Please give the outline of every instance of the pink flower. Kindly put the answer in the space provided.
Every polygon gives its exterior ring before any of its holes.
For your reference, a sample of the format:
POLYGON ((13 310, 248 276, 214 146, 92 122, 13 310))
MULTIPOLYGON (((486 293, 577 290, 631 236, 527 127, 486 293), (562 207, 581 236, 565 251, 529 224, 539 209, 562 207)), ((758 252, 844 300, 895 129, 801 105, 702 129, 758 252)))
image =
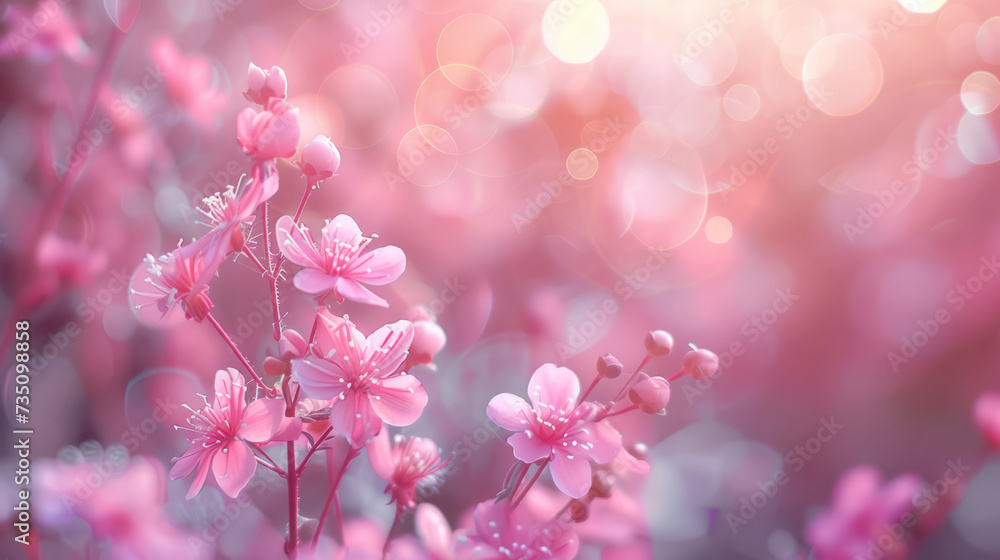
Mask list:
POLYGON ((1000 393, 986 393, 976 399, 973 412, 975 421, 979 429, 983 435, 988 445, 996 449, 1000 449, 1000 393))
POLYGON ((243 192, 239 192, 242 184, 228 186, 226 190, 203 199, 206 209, 198 209, 208 220, 207 224, 214 229, 224 230, 222 235, 229 238, 227 254, 242 251, 245 241, 243 226, 253 222, 253 214, 258 206, 272 197, 278 190, 278 173, 273 161, 269 161, 258 169, 255 169, 255 178, 250 180, 243 192))
POLYGON ((7 8, 3 18, 7 32, 0 36, 0 58, 20 56, 42 61, 49 61, 61 54, 78 63, 85 63, 90 61, 92 54, 80 35, 82 25, 71 20, 62 5, 66 2, 44 1, 38 3, 33 12, 18 4, 12 4, 7 8))
POLYGON ((408 318, 414 324, 414 337, 407 360, 405 368, 415 365, 425 365, 432 369, 437 369, 432 359, 445 346, 447 338, 444 331, 426 309, 420 305, 411 309, 408 318))
POLYGON ((694 349, 685 354, 682 363, 683 372, 696 380, 700 380, 704 378, 713 376, 717 370, 719 365, 719 359, 717 355, 710 351, 705 349, 694 349))
POLYGON ((164 77, 170 97, 177 105, 203 127, 207 127, 211 125, 226 102, 226 94, 213 86, 215 79, 211 63, 201 55, 183 56, 173 41, 167 37, 161 37, 155 41, 152 47, 152 57, 159 71, 164 77))
POLYGON ((394 281, 402 274, 406 264, 405 254, 398 247, 388 246, 362 253, 372 239, 363 236, 356 222, 349 216, 340 214, 324 226, 319 246, 314 240, 309 230, 301 224, 296 224, 290 216, 284 216, 277 221, 276 236, 279 247, 286 259, 306 268, 295 275, 293 282, 298 289, 311 294, 322 294, 320 300, 333 290, 339 303, 349 299, 354 301, 388 308, 388 303, 360 284, 385 285, 394 281))
POLYGON ((310 183, 314 184, 335 175, 341 163, 341 154, 329 137, 317 134, 317 137, 303 147, 301 160, 296 163, 308 179, 310 183))
POLYGON ((874 467, 860 466, 849 471, 841 477, 835 488, 831 507, 810 523, 805 532, 806 541, 813 547, 817 560, 852 560, 859 557, 865 558, 874 550, 881 552, 880 557, 889 560, 908 558, 911 551, 911 542, 909 533, 901 538, 892 534, 890 526, 903 524, 907 519, 907 529, 912 528, 920 519, 913 502, 922 484, 916 475, 905 474, 884 485, 880 474, 874 467))
POLYGON ((441 461, 439 449, 433 441, 427 438, 395 436, 391 445, 387 428, 382 430, 373 439, 366 444, 370 461, 376 473, 388 483, 384 492, 391 494, 391 502, 395 501, 399 507, 412 508, 416 506, 416 495, 418 488, 426 488, 436 486, 440 481, 435 474, 447 465, 447 461, 441 461))
POLYGON ((655 414, 664 413, 670 398, 670 386, 666 379, 659 377, 650 377, 645 374, 641 374, 640 379, 629 391, 628 395, 633 404, 637 405, 641 411, 650 414, 655 414))
POLYGON ((331 407, 330 420, 333 427, 347 439, 353 448, 359 448, 380 431, 383 422, 396 426, 408 426, 418 419, 427 403, 428 397, 421 384, 415 377, 395 372, 403 362, 413 336, 412 323, 401 321, 380 328, 366 338, 350 321, 333 315, 325 307, 317 310, 319 323, 313 347, 306 358, 292 361, 292 370, 305 395, 321 400, 334 399, 331 407))
POLYGON ((275 66, 266 71, 251 62, 248 69, 247 80, 248 89, 244 94, 245 98, 251 102, 263 106, 267 106, 271 98, 285 99, 287 94, 287 78, 282 68, 275 66))
POLYGON ((455 537, 450 525, 440 509, 429 503, 422 503, 416 507, 415 522, 415 530, 428 553, 431 560, 449 560, 454 557, 455 537))
POLYGON ((299 110, 280 98, 271 98, 265 111, 259 112, 251 108, 246 108, 237 115, 237 141, 243 151, 258 161, 280 158, 288 158, 295 154, 300 134, 298 121, 299 110))
POLYGON ((165 316, 175 304, 180 305, 187 318, 200 322, 207 316, 213 306, 208 296, 209 283, 225 258, 229 240, 221 230, 214 230, 188 246, 180 246, 169 254, 156 258, 149 254, 144 261, 149 265, 144 274, 138 274, 133 278, 130 290, 134 307, 138 310, 153 304, 165 316))
POLYGON ((528 388, 531 405, 518 396, 506 393, 495 396, 489 403, 487 412, 491 420, 502 427, 517 432, 506 440, 512 447, 516 458, 527 463, 547 459, 551 461, 553 479, 559 490, 573 498, 581 498, 590 489, 592 472, 589 459, 604 464, 615 459, 621 448, 621 435, 605 421, 593 422, 595 407, 590 403, 576 403, 580 390, 579 380, 571 370, 551 364, 544 364, 535 371, 529 382, 528 388))
POLYGON ((579 541, 575 533, 565 525, 554 521, 536 519, 521 508, 511 512, 508 500, 495 503, 491 500, 478 504, 473 515, 475 530, 472 534, 459 536, 456 551, 456 558, 483 560, 569 560, 575 557, 579 547, 579 541))
POLYGON ((246 405, 244 379, 235 369, 217 371, 215 382, 215 400, 200 412, 194 411, 188 421, 191 427, 175 427, 193 433, 188 438, 191 445, 188 451, 176 460, 169 474, 171 480, 185 477, 197 467, 196 476, 187 494, 188 500, 197 495, 206 480, 210 466, 221 489, 235 499, 255 472, 256 462, 253 452, 246 442, 263 443, 273 440, 286 441, 296 439, 301 431, 300 419, 284 419, 285 403, 279 399, 258 399, 246 405))

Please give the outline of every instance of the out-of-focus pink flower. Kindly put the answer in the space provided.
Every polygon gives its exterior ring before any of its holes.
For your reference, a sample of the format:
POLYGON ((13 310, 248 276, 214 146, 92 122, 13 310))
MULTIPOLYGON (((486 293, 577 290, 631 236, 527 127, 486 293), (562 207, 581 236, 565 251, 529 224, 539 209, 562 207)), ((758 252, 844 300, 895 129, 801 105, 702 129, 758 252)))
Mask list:
POLYGON ((507 440, 519 460, 529 463, 550 458, 553 480, 560 491, 574 498, 582 497, 590 489, 592 472, 589 460, 602 464, 612 461, 621 450, 621 435, 605 421, 592 422, 595 408, 589 404, 576 402, 580 392, 579 380, 572 370, 546 363, 536 370, 529 381, 528 390, 531 406, 519 396, 507 393, 495 396, 488 405, 488 417, 503 428, 517 432, 507 440))
POLYGON ((414 365, 425 365, 432 369, 437 369, 432 359, 446 344, 447 338, 444 331, 430 314, 424 306, 417 306, 411 309, 407 318, 414 324, 414 337, 404 369, 408 368, 414 365))
POLYGON ((670 398, 670 386, 666 379, 659 377, 649 377, 645 374, 641 374, 641 380, 630 389, 628 394, 631 401, 642 411, 649 414, 656 414, 664 412, 670 398))
POLYGON ((373 439, 366 444, 370 461, 376 473, 387 482, 385 492, 391 495, 390 503, 394 501, 401 507, 412 508, 416 506, 416 494, 418 489, 436 486, 441 481, 434 475, 447 465, 447 461, 442 461, 438 447, 431 439, 396 435, 391 444, 388 429, 382 429, 373 439))
POLYGON ((973 409, 973 413, 976 424, 983 435, 987 444, 995 449, 1000 450, 1000 393, 986 393, 976 399, 973 409))
POLYGON ((922 483, 916 475, 903 474, 884 486, 881 475, 874 467, 860 466, 845 473, 835 487, 831 507, 810 523, 805 532, 806 541, 813 547, 817 560, 852 560, 856 558, 867 558, 871 554, 880 553, 878 557, 888 560, 906 559, 911 552, 911 533, 921 520, 913 501, 922 483))
POLYGON ((290 261, 306 268, 296 274, 292 282, 298 289, 311 294, 321 294, 320 300, 333 290, 339 303, 349 299, 356 302, 388 307, 387 301, 377 296, 361 284, 385 285, 394 281, 401 275, 406 265, 406 259, 402 250, 394 246, 381 247, 366 253, 362 252, 372 239, 364 236, 355 221, 349 216, 342 214, 329 221, 323 229, 320 244, 316 243, 308 229, 300 223, 296 224, 290 216, 284 216, 278 220, 276 227, 276 239, 282 254, 290 261))
POLYGON ((341 163, 341 156, 338 150, 330 138, 323 135, 318 135, 315 139, 304 146, 302 151, 301 160, 296 163, 308 180, 311 185, 335 175, 341 163))
POLYGON ((207 59, 199 55, 184 57, 171 39, 167 37, 161 37, 154 42, 152 48, 152 57, 166 81, 169 94, 172 100, 195 121, 204 127, 209 126, 226 103, 226 94, 213 86, 214 79, 212 66, 207 59))
POLYGON ((575 557, 579 547, 577 535, 565 525, 549 520, 534 519, 524 508, 511 511, 509 502, 505 500, 496 504, 491 500, 479 504, 474 511, 475 532, 457 537, 456 557, 462 559, 491 560, 540 560, 544 559, 569 560, 575 557))
POLYGON ((82 26, 69 18, 60 2, 51 0, 38 3, 33 12, 18 4, 9 5, 4 22, 9 30, 0 37, 0 58, 24 57, 42 61, 52 60, 61 54, 78 63, 86 63, 92 58, 92 54, 80 35, 82 26))
POLYGON ((454 557, 454 551, 456 540, 450 525, 440 509, 430 503, 422 503, 416 507, 415 522, 415 530, 429 555, 431 560, 449 560, 454 557))
POLYGON ((685 373, 694 379, 699 380, 714 375, 719 365, 719 359, 717 355, 710 351, 705 349, 696 349, 685 354, 682 363, 682 367, 685 373))
POLYGON ((290 157, 295 154, 300 134, 299 121, 299 110, 280 98, 271 98, 265 111, 258 112, 252 108, 246 108, 237 115, 237 141, 243 151, 258 161, 290 157))
POLYGON ((276 65, 265 71, 251 62, 248 69, 247 78, 248 90, 243 94, 248 101, 263 106, 267 106, 271 98, 285 99, 287 95, 287 79, 284 70, 276 65))
POLYGON ((215 382, 215 397, 212 404, 207 404, 201 412, 194 411, 189 420, 190 427, 176 427, 194 434, 188 437, 191 446, 185 454, 177 459, 169 474, 171 479, 183 478, 197 468, 196 476, 187 494, 188 500, 197 495, 206 480, 210 466, 221 489, 228 495, 236 498, 255 472, 256 462, 253 452, 246 442, 263 443, 276 439, 295 439, 299 435, 291 424, 300 420, 284 421, 285 402, 279 399, 259 399, 247 404, 245 400, 245 386, 243 378, 235 369, 217 371, 215 382))
POLYGON ((313 347, 306 358, 292 361, 292 371, 306 395, 318 399, 332 399, 330 421, 334 428, 347 439, 352 447, 359 448, 380 431, 383 422, 396 426, 408 426, 418 419, 429 400, 420 381, 404 372, 396 373, 406 357, 408 348, 413 338, 413 326, 407 321, 400 321, 380 328, 366 338, 350 321, 334 315, 324 308, 318 308, 317 313, 319 322, 313 347))
POLYGON ((149 254, 144 261, 149 265, 144 274, 137 274, 133 279, 130 289, 135 309, 140 309, 153 304, 165 316, 173 305, 179 304, 184 311, 187 318, 200 322, 207 316, 213 306, 208 296, 209 283, 225 258, 229 242, 221 230, 214 230, 188 246, 180 246, 169 254, 156 258, 149 254))

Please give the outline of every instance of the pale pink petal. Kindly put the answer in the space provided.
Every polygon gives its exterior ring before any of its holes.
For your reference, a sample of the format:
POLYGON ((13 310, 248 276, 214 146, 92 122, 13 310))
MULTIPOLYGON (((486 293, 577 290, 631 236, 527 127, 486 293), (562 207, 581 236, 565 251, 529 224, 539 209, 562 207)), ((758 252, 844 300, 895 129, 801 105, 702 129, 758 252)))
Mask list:
POLYGON ((494 423, 508 430, 517 431, 528 429, 529 425, 528 419, 536 417, 531 407, 522 397, 508 393, 503 393, 493 397, 487 407, 487 415, 494 423))
POLYGON ((256 136, 254 128, 255 117, 259 114, 252 108, 244 108, 237 116, 237 142, 242 149, 247 153, 255 147, 256 143, 256 136))
POLYGON ((369 393, 371 407, 382 420, 391 425, 398 426, 408 426, 419 418, 428 401, 428 397, 419 380, 410 375, 401 375, 380 380, 377 385, 372 386, 369 393))
POLYGON ((302 266, 321 269, 323 260, 308 229, 302 225, 296 225, 291 216, 282 216, 275 225, 275 232, 278 248, 287 260, 302 266))
POLYGON ((262 398, 252 402, 246 407, 241 426, 238 429, 237 435, 248 441, 257 443, 269 441, 279 428, 285 412, 285 404, 283 400, 268 398, 262 398))
POLYGON ((369 336, 366 341, 365 361, 369 364, 369 370, 378 370, 378 376, 386 376, 395 372, 405 359, 414 335, 413 324, 405 320, 401 320, 394 323, 381 327, 369 336))
POLYGON ((372 408, 366 395, 353 390, 345 399, 335 399, 331 407, 330 421, 335 430, 348 440, 349 444, 356 449, 361 447, 382 428, 382 420, 372 412, 372 408))
POLYGON ((605 464, 614 460, 622 449, 622 441, 621 434, 605 421, 585 424, 585 433, 582 429, 573 434, 573 439, 577 439, 582 443, 586 442, 592 445, 586 453, 599 464, 605 464))
POLYGON ((208 473, 213 461, 215 453, 217 455, 217 447, 206 451, 198 465, 196 475, 189 490, 186 495, 186 499, 190 500, 196 496, 206 481, 208 473))
POLYGON ((405 269, 406 263, 406 257, 402 250, 395 246, 387 246, 375 249, 360 256, 343 272, 343 276, 348 277, 373 285, 385 285, 398 279, 405 269))
POLYGON ((342 317, 332 314, 326 307, 319 307, 317 311, 318 326, 316 330, 315 344, 321 356, 332 362, 352 379, 356 376, 364 360, 367 341, 363 334, 349 321, 342 317))
POLYGON ((377 474, 385 481, 391 481, 395 465, 393 458, 392 447, 387 429, 384 426, 375 437, 366 444, 370 463, 377 474))
POLYGON ((212 462, 213 472, 221 489, 232 498, 238 497, 239 493, 247 484, 255 472, 256 462, 250 449, 245 443, 234 440, 217 452, 212 462))
POLYGON ((345 214, 339 214, 332 219, 323 229, 322 246, 325 249, 329 249, 333 250, 338 246, 338 242, 353 246, 361 241, 362 233, 360 228, 353 218, 345 214))
POLYGON ((587 458, 579 454, 572 454, 558 449, 550 464, 553 480, 560 491, 572 498, 579 498, 585 495, 590 488, 592 474, 590 464, 587 458))
POLYGON ((531 463, 547 457, 552 453, 552 446, 541 441, 539 437, 530 436, 525 432, 519 432, 510 436, 507 441, 513 449, 513 452, 516 458, 527 463, 531 463))
POLYGON ((382 307, 388 307, 388 302, 379 297, 356 281, 352 279, 342 277, 336 287, 336 293, 346 299, 357 302, 382 307))
POLYGON ((302 432, 303 424, 301 418, 295 418, 283 417, 275 434, 271 437, 269 441, 296 441, 302 432))
POLYGON ((293 283, 296 288, 305 293, 312 294, 322 294, 334 289, 338 284, 342 284, 343 280, 335 276, 332 276, 319 269, 313 268, 306 268, 299 271, 293 278, 293 283))
POLYGON ((453 545, 453 534, 450 526, 443 514, 437 507, 429 503, 422 503, 416 507, 415 522, 415 530, 432 558, 447 558, 451 556, 453 545))
MULTIPOLYGON (((344 377, 344 372, 339 368, 339 363, 313 357, 308 357, 301 360, 291 360, 292 371, 304 394, 309 397, 324 400, 333 399, 343 393, 349 380, 344 377)), ((335 361, 340 359, 336 356, 335 361)))
POLYGON ((185 477, 192 472, 202 458, 207 452, 199 443, 198 445, 192 445, 187 452, 176 460, 170 471, 168 476, 172 480, 185 477))
POLYGON ((558 410, 570 411, 578 404, 576 400, 580 392, 580 386, 579 381, 575 373, 565 367, 558 367, 551 363, 547 363, 538 368, 531 377, 528 387, 529 398, 534 408, 538 409, 540 404, 554 406, 558 410))

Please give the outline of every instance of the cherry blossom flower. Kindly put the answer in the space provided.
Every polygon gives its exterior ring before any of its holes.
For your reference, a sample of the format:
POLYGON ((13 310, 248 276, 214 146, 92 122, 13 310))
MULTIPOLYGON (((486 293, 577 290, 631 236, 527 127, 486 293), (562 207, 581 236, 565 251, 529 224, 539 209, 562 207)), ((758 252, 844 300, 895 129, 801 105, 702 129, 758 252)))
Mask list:
POLYGON ((213 84, 215 80, 212 66, 208 59, 196 54, 185 58, 171 38, 161 37, 152 44, 152 58, 165 79, 169 95, 174 102, 197 123, 203 127, 209 127, 217 117, 221 108, 225 105, 227 98, 225 93, 215 88, 213 84))
POLYGON ((194 434, 188 438, 191 445, 188 451, 176 460, 169 474, 171 480, 186 476, 197 468, 196 476, 187 494, 188 500, 197 495, 207 478, 210 467, 221 489, 228 495, 235 498, 254 474, 257 464, 253 452, 246 442, 261 443, 272 441, 288 441, 296 439, 301 431, 301 420, 284 418, 285 402, 279 399, 259 399, 247 404, 245 400, 246 389, 243 378, 235 369, 217 371, 215 382, 215 400, 200 412, 186 407, 194 413, 188 420, 190 427, 176 427, 194 434))
POLYGON ((1000 449, 1000 393, 989 393, 981 395, 975 402, 973 412, 975 421, 987 444, 995 449, 1000 449))
POLYGON ((299 141, 300 131, 298 120, 300 110, 282 99, 272 97, 264 111, 258 112, 252 108, 246 108, 237 115, 237 140, 242 150, 256 160, 261 161, 279 158, 287 158, 294 155, 299 141))
POLYGON ((134 306, 138 311, 153 304, 165 316, 176 303, 183 309, 187 318, 200 322, 207 316, 213 306, 208 296, 209 283, 225 258, 229 240, 221 230, 215 230, 186 246, 180 246, 169 254, 156 258, 148 254, 145 261, 148 265, 147 271, 133 278, 130 290, 134 306))
POLYGON ((579 541, 574 531, 562 524, 549 520, 539 520, 528 514, 524 508, 511 510, 509 501, 495 503, 491 500, 478 504, 473 515, 475 531, 467 535, 459 535, 456 550, 456 558, 483 560, 569 560, 575 557, 579 547, 579 541))
POLYGON ((248 89, 244 94, 245 98, 251 102, 263 106, 267 106, 271 98, 285 99, 287 94, 287 80, 284 70, 276 65, 265 71, 251 62, 248 69, 247 78, 248 89))
POLYGON ((199 210, 207 220, 206 224, 214 229, 223 230, 222 235, 229 239, 226 255, 242 251, 245 241, 243 226, 253 222, 253 215, 258 206, 272 197, 278 190, 278 173, 273 161, 269 161, 257 170, 258 177, 250 180, 241 193, 242 182, 234 186, 230 185, 223 192, 204 198, 205 209, 199 208, 199 210))
POLYGON ((333 399, 330 415, 331 424, 357 450, 380 431, 383 422, 396 426, 407 426, 418 420, 429 398, 419 380, 412 376, 396 372, 404 360, 413 337, 413 326, 407 321, 400 321, 380 328, 366 338, 349 320, 334 315, 324 308, 319 308, 315 341, 307 358, 292 361, 292 372, 306 396, 322 400, 333 399))
POLYGON ((528 386, 530 405, 520 397, 507 393, 495 396, 488 405, 488 415, 492 421, 504 428, 517 432, 507 440, 519 460, 529 463, 545 459, 550 460, 553 479, 559 490, 571 497, 578 498, 586 494, 591 484, 590 458, 601 464, 614 460, 621 449, 621 435, 605 421, 593 422, 597 407, 591 403, 578 403, 580 388, 578 377, 571 370, 551 364, 544 364, 533 373, 528 386))
POLYGON ((437 445, 429 438, 395 436, 391 444, 387 428, 382 430, 366 446, 373 469, 387 484, 385 491, 391 495, 390 502, 396 502, 399 507, 412 508, 416 506, 416 494, 418 489, 436 486, 441 481, 435 474, 446 466, 447 461, 442 461, 437 445))
POLYGON ((293 282, 298 289, 311 294, 321 294, 320 300, 332 291, 340 303, 346 299, 387 308, 388 303, 363 286, 361 282, 373 285, 385 285, 397 279, 405 269, 406 259, 402 250, 394 246, 387 246, 362 253, 373 238, 364 237, 356 222, 349 216, 342 214, 329 221, 322 230, 322 237, 318 245, 307 228, 301 224, 296 224, 290 216, 284 216, 278 220, 276 227, 277 243, 285 258, 305 268, 295 275, 293 282))

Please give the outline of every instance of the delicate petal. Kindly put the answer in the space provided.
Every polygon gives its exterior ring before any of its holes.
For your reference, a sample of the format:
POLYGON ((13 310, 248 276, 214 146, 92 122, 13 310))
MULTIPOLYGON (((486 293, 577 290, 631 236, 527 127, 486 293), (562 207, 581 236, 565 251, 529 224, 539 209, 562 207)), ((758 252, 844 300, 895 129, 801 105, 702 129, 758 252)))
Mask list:
POLYGON ((323 229, 322 245, 324 249, 332 249, 338 246, 338 242, 349 245, 353 245, 359 242, 363 236, 360 228, 354 219, 348 215, 344 214, 339 214, 332 219, 323 229))
POLYGON ((339 397, 345 391, 348 381, 344 377, 344 372, 340 363, 336 361, 327 360, 310 356, 304 359, 291 361, 292 372, 306 396, 323 400, 327 400, 339 397))
POLYGON ((388 376, 396 371, 405 359, 414 335, 413 324, 405 320, 401 320, 392 324, 381 327, 369 336, 366 341, 367 349, 365 353, 365 360, 370 370, 377 370, 379 376, 388 376))
POLYGON ((322 259, 308 229, 301 224, 296 225, 291 216, 282 216, 276 224, 275 234, 278 247, 286 259, 301 266, 316 268, 322 268, 322 259))
POLYGON ((530 405, 519 396, 508 393, 503 393, 493 397, 487 408, 487 415, 494 423, 507 430, 518 431, 526 429, 529 417, 534 419, 535 415, 530 405))
POLYGON ((312 294, 321 294, 326 293, 336 288, 338 284, 343 282, 343 279, 328 274, 319 269, 311 268, 306 268, 299 271, 293 278, 293 283, 296 288, 305 293, 312 294))
POLYGON ((319 324, 316 330, 315 345, 322 357, 334 363, 352 379, 360 375, 360 369, 365 360, 366 346, 367 342, 364 336, 351 322, 344 318, 333 314, 323 306, 317 309, 317 320, 319 324))
POLYGON ((588 452, 589 456, 599 464, 605 464, 614 460, 622 449, 622 441, 621 434, 605 421, 595 423, 591 422, 584 425, 585 432, 581 429, 576 435, 581 440, 592 445, 588 452))
POLYGON ((527 432, 519 432, 508 437, 507 441, 513 449, 514 455, 516 458, 527 463, 531 463, 547 457, 552 453, 552 446, 533 436, 529 437, 527 432))
POLYGON ((275 434, 271 437, 269 441, 295 441, 302 434, 303 428, 303 423, 301 418, 295 418, 283 417, 275 434))
POLYGON ((450 558, 454 541, 451 527, 441 511, 434 505, 427 503, 422 503, 416 507, 415 522, 415 530, 432 558, 450 558))
POLYGON ((192 445, 187 452, 176 460, 168 475, 171 480, 175 480, 186 476, 192 472, 207 451, 200 445, 192 445))
POLYGON ((385 285, 398 279, 405 269, 406 263, 406 257, 402 250, 395 246, 386 246, 373 250, 358 257, 344 273, 344 275, 372 285, 385 285))
POLYGON ((390 482, 392 479, 394 468, 394 463, 391 443, 387 429, 383 427, 375 437, 366 444, 370 463, 377 474, 385 481, 390 482))
POLYGON ((388 424, 396 426, 407 426, 415 422, 420 416, 428 401, 428 397, 419 380, 410 375, 402 375, 384 379, 370 389, 370 399, 371 407, 378 416, 388 424))
POLYGON ((590 488, 592 474, 590 464, 586 457, 579 454, 573 455, 561 450, 556 450, 555 456, 550 464, 553 480, 560 491, 572 498, 579 498, 585 495, 590 488))
POLYGON ((564 367, 558 367, 551 363, 547 363, 538 368, 534 373, 529 381, 528 392, 533 408, 538 409, 541 404, 554 406, 558 410, 571 410, 578 404, 576 400, 580 392, 579 380, 574 372, 564 367))
POLYGON ((248 441, 259 443, 269 441, 279 429, 285 412, 285 404, 283 400, 268 398, 262 398, 252 402, 247 406, 243 416, 242 425, 238 428, 237 435, 248 441))
POLYGON ((234 440, 217 452, 212 462, 213 472, 221 489, 232 498, 238 497, 240 491, 246 486, 256 469, 256 462, 250 449, 245 443, 234 440))
POLYGON ((189 490, 186 495, 186 499, 190 500, 196 496, 206 481, 208 473, 213 461, 215 453, 216 455, 218 450, 214 448, 205 452, 198 464, 196 475, 189 490))
POLYGON ((346 299, 360 303, 388 308, 388 302, 376 295, 356 281, 350 278, 341 277, 336 286, 336 293, 346 299))
POLYGON ((349 444, 357 450, 361 447, 382 428, 382 420, 372 412, 372 408, 366 395, 355 391, 343 399, 335 399, 331 407, 330 421, 335 430, 348 440, 349 444))

